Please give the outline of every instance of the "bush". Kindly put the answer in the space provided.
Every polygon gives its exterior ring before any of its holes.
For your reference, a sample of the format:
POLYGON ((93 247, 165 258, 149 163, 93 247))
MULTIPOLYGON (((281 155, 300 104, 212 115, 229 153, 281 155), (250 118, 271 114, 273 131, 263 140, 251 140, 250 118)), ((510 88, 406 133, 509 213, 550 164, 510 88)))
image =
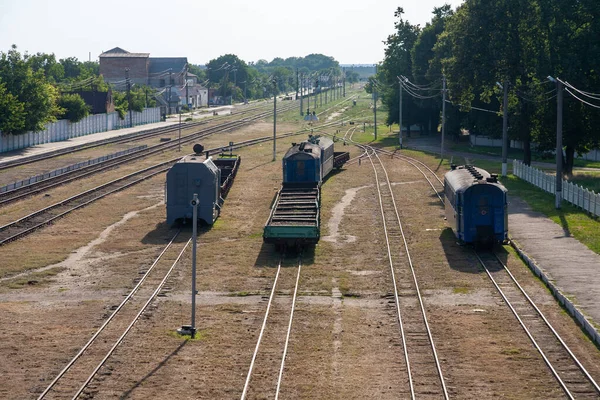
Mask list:
POLYGON ((59 100, 58 105, 65 111, 61 114, 60 118, 67 119, 71 122, 77 122, 89 115, 90 108, 79 94, 63 94, 59 100))

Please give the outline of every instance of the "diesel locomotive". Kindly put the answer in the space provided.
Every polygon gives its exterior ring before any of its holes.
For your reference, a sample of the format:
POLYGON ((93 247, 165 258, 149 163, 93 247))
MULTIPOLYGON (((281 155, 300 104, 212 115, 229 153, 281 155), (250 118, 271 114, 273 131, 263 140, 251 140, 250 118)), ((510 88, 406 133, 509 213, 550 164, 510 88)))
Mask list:
POLYGON ((334 168, 340 168, 349 158, 349 152, 334 152, 334 143, 330 138, 309 135, 308 140, 300 143, 294 143, 284 156, 282 161, 283 183, 274 200, 270 215, 263 230, 263 238, 266 243, 272 243, 280 247, 301 247, 308 244, 316 244, 320 237, 320 190, 322 182, 334 168))

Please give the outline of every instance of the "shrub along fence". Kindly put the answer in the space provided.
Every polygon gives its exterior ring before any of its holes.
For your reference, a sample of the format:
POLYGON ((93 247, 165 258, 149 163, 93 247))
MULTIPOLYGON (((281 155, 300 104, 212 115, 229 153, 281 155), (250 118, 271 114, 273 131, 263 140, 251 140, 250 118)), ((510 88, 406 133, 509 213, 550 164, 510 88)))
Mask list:
MULTIPOLYGON (((562 194, 563 200, 568 202, 587 211, 596 216, 600 216, 600 195, 594 192, 573 183, 563 180, 562 189, 562 194)), ((547 174, 533 167, 528 166, 517 160, 513 160, 513 174, 522 179, 534 185, 551 194, 555 194, 556 176, 547 174)))
POLYGON ((144 109, 142 112, 132 112, 132 123, 129 112, 122 121, 116 112, 110 113, 91 115, 76 123, 72 123, 67 120, 60 120, 46 125, 46 130, 38 132, 28 132, 22 135, 0 134, 0 153, 21 149, 40 144, 62 141, 81 136, 139 125, 151 123, 160 122, 160 107, 144 109))

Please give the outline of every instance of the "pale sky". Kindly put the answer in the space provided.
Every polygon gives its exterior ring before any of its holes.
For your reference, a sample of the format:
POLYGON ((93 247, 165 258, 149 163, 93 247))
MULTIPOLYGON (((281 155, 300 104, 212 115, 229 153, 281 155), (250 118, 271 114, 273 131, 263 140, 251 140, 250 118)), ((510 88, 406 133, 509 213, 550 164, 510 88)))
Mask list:
POLYGON ((0 0, 0 51, 7 52, 12 44, 17 44, 19 51, 54 53, 58 59, 72 56, 86 62, 91 51, 91 60, 97 60, 100 53, 117 46, 131 52, 150 53, 150 57, 188 57, 188 61, 195 64, 203 64, 224 54, 234 54, 246 62, 262 59, 269 61, 276 57, 306 56, 311 53, 319 53, 333 57, 342 64, 371 64, 381 61, 384 56, 384 40, 394 32, 394 12, 399 5, 405 10, 404 18, 414 24, 425 25, 431 18, 433 8, 448 3, 455 9, 463 0, 414 0, 410 1, 374 0, 341 0, 334 2, 323 0, 278 1, 274 0, 169 0, 165 1, 147 0, 108 0, 91 2, 84 0, 0 0))

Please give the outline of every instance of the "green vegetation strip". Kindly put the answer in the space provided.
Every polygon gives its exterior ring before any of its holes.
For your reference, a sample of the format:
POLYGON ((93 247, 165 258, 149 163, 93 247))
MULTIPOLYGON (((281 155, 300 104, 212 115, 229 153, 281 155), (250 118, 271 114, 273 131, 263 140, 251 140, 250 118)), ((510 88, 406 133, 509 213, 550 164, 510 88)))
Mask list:
POLYGON ((520 179, 513 175, 500 179, 509 191, 509 201, 511 196, 516 196, 527 202, 530 207, 535 211, 540 212, 547 216, 556 223, 567 228, 571 235, 584 244, 593 251, 600 255, 600 226, 600 221, 582 210, 563 201, 560 211, 554 208, 554 196, 520 179))

